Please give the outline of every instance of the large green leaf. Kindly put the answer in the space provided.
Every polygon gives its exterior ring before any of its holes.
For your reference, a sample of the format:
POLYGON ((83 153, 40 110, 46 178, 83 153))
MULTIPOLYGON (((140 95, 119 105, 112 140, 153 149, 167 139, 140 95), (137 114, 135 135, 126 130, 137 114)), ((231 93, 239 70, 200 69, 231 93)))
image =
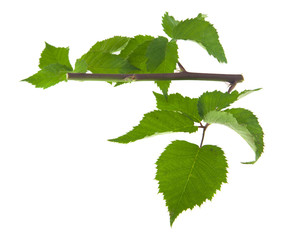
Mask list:
POLYGON ((234 91, 231 93, 223 93, 219 91, 207 92, 203 93, 199 98, 198 105, 198 110, 201 117, 203 117, 209 112, 215 110, 219 111, 220 110, 225 108, 229 106, 237 100, 253 92, 260 90, 261 89, 256 89, 252 90, 244 90, 243 92, 239 93, 238 91, 234 91))
POLYGON ((219 43, 219 38, 218 34, 216 30, 212 24, 205 20, 205 15, 199 13, 198 17, 191 19, 187 19, 176 24, 171 24, 171 26, 176 25, 168 31, 171 37, 175 39, 190 40, 194 41, 198 43, 206 49, 208 53, 216 58, 220 62, 227 62, 223 48, 220 42, 219 43))
POLYGON ((52 64, 45 67, 41 70, 37 72, 37 73, 26 79, 22 80, 30 83, 34 85, 35 87, 44 89, 52 86, 60 82, 65 81, 67 80, 66 73, 69 72, 67 67, 63 65, 59 64, 52 64))
POLYGON ((172 16, 168 16, 170 15, 166 12, 163 17, 162 20, 162 24, 164 32, 170 37, 173 38, 173 32, 174 28, 178 25, 179 21, 175 20, 176 19, 172 16))
POLYGON ((41 54, 41 56, 39 66, 42 69, 47 66, 50 65, 55 64, 59 64, 64 66, 70 71, 72 71, 72 67, 69 60, 69 48, 57 47, 55 47, 47 43, 44 44, 46 44, 45 48, 41 54))
POLYGON ((176 132, 187 132, 191 133, 197 131, 198 128, 195 126, 193 121, 181 113, 168 111, 153 111, 145 114, 143 118, 138 125, 133 128, 133 130, 122 136, 108 141, 123 143, 127 143, 135 141, 147 137, 161 133, 176 132))
POLYGON ((156 179, 159 184, 159 192, 163 193, 170 215, 170 221, 171 225, 180 213, 185 210, 194 208, 196 205, 200 206, 206 199, 211 200, 217 190, 220 190, 222 183, 227 183, 227 163, 223 151, 217 146, 206 145, 200 148, 199 146, 185 141, 179 141, 179 140, 171 143, 161 155, 157 161, 157 170, 156 179))
POLYGON ((247 163, 255 163, 261 155, 263 151, 264 146, 263 139, 263 132, 261 127, 256 116, 250 111, 242 108, 235 108, 233 109, 228 109, 224 111, 211 111, 207 113, 204 117, 204 121, 211 124, 213 123, 222 124, 232 129, 240 135, 249 145, 255 153, 255 161, 249 162, 247 163))
POLYGON ((180 94, 179 93, 173 94, 168 95, 166 99, 163 95, 154 92, 154 94, 156 98, 157 104, 157 108, 161 110, 175 111, 183 113, 185 115, 195 122, 200 122, 202 119, 198 113, 198 108, 197 106, 198 102, 198 98, 194 98, 184 97, 180 94))

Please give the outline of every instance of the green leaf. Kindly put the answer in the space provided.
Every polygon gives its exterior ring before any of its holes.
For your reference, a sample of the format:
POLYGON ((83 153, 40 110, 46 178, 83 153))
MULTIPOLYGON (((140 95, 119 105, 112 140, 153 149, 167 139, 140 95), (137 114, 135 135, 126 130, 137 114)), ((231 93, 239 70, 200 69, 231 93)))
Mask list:
POLYGON ((254 92, 260 90, 260 88, 252 90, 244 90, 243 92, 239 93, 238 91, 234 91, 231 93, 223 93, 219 91, 207 92, 203 93, 199 98, 198 104, 198 108, 200 116, 203 117, 210 111, 217 110, 221 110, 229 106, 236 101, 248 95, 249 94, 254 92))
POLYGON ((62 81, 66 81, 67 80, 66 73, 68 72, 69 68, 64 65, 58 64, 52 64, 45 67, 41 70, 32 76, 26 79, 22 80, 30 83, 34 85, 38 88, 42 88, 44 89, 52 86, 62 81))
POLYGON ((94 46, 93 45, 89 51, 90 52, 101 52, 112 53, 120 51, 125 48, 128 43, 130 39, 131 38, 119 36, 114 36, 114 37, 97 42, 94 46))
POLYGON ((204 19, 205 15, 199 13, 198 17, 191 19, 187 19, 178 23, 173 29, 171 36, 175 39, 190 40, 194 41, 198 43, 206 49, 208 53, 216 58, 220 62, 227 62, 223 48, 219 41, 219 37, 217 32, 213 25, 204 19))
POLYGON ((232 109, 228 109, 224 111, 212 111, 208 113, 204 116, 204 121, 208 123, 215 123, 224 125, 232 129, 240 135, 249 145, 255 153, 255 161, 247 162, 252 164, 256 162, 262 154, 264 146, 263 137, 263 131, 259 123, 257 118, 251 111, 241 108, 236 108, 232 109))
POLYGON ((154 92, 154 94, 156 98, 157 104, 157 108, 161 110, 165 110, 172 111, 180 112, 189 117, 192 121, 197 122, 201 122, 202 119, 199 114, 197 105, 198 103, 198 98, 194 98, 184 97, 180 94, 179 93, 173 94, 168 95, 166 99, 163 95, 154 92))
POLYGON ((162 24, 164 32, 170 37, 173 38, 173 29, 178 25, 179 21, 175 20, 173 16, 168 16, 170 15, 166 12, 163 17, 162 20, 162 24))
POLYGON ((46 46, 41 55, 39 66, 41 70, 42 69, 49 65, 56 64, 64 65, 69 71, 72 71, 73 70, 69 60, 69 48, 58 48, 51 45, 45 42, 46 46))
POLYGON ((165 111, 153 111, 145 114, 143 118, 138 125, 133 128, 133 130, 122 136, 108 141, 123 143, 127 143, 135 141, 147 137, 161 133, 176 132, 187 132, 191 133, 196 131, 199 129, 194 125, 193 121, 182 114, 177 112, 165 111))
POLYGON ((97 52, 91 51, 84 55, 82 58, 87 64, 89 70, 93 73, 105 73, 112 74, 127 73, 131 73, 138 70, 137 68, 132 65, 125 59, 117 55, 111 54, 112 53, 101 52, 97 52))
POLYGON ((85 60, 83 59, 77 59, 75 64, 75 68, 73 72, 78 73, 86 73, 87 71, 88 66, 85 60))
POLYGON ((223 151, 217 146, 206 145, 200 148, 199 146, 185 141, 179 141, 179 140, 171 143, 161 155, 157 161, 157 170, 156 179, 159 184, 159 192, 163 193, 170 215, 170 224, 172 225, 174 221, 181 212, 189 209, 193 209, 196 205, 200 206, 206 199, 211 200, 217 190, 220 190, 222 183, 227 183, 227 163, 223 151))
POLYGON ((147 69, 150 72, 154 72, 160 64, 164 61, 166 53, 166 50, 168 42, 167 38, 163 37, 158 37, 150 42, 147 49, 146 53, 147 61, 146 63, 147 69))
MULTIPOLYGON (((165 57, 162 63, 155 69, 154 73, 173 73, 176 68, 176 67, 178 60, 178 49, 177 45, 175 41, 171 41, 167 43, 167 45, 165 53, 165 57)), ((168 91, 171 81, 155 81, 155 82, 161 90, 163 92, 164 96, 167 96, 168 91)))
POLYGON ((124 57, 122 58, 127 58, 138 46, 147 41, 155 39, 154 38, 154 37, 146 35, 138 35, 133 38, 130 39, 130 40, 124 49, 120 52, 119 56, 124 57))

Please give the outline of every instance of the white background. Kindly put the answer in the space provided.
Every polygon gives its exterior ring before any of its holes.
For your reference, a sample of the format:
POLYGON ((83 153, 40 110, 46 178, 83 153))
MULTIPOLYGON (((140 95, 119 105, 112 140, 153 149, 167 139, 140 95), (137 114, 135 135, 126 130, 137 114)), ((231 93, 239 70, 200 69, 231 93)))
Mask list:
MULTIPOLYGON (((0 5, 1 42, 0 47, 1 74, 0 85, 0 240, 27 239, 31 240, 114 239, 192 239, 196 240, 207 239, 282 239, 281 220, 282 213, 281 200, 281 111, 281 20, 280 1, 247 1, 243 0, 231 1, 154 1, 150 0, 136 1, 85 1, 32 1, 3 1, 0 5), (208 19, 217 29, 228 60, 228 65, 220 64, 195 43, 179 43, 180 62, 190 71, 244 74, 245 82, 238 85, 237 90, 264 88, 259 92, 254 93, 233 105, 250 109, 257 115, 265 133, 265 152, 255 165, 241 165, 241 161, 253 161, 254 154, 247 144, 236 134, 223 126, 211 125, 207 132, 205 143, 218 145, 225 151, 229 164, 228 184, 224 184, 212 201, 208 201, 200 207, 182 213, 170 228, 169 217, 162 195, 158 193, 158 186, 155 180, 155 162, 165 147, 174 139, 183 139, 199 144, 201 134, 170 134, 150 138, 126 145, 108 142, 107 139, 116 137, 130 130, 132 126, 136 125, 145 113, 156 108, 152 91, 159 91, 153 82, 130 84, 115 88, 104 82, 64 82, 46 90, 38 89, 20 80, 28 77, 38 71, 38 60, 46 42, 55 46, 70 47, 70 57, 72 64, 96 42, 115 35, 132 36, 139 34, 162 35, 161 18, 166 10, 178 20, 194 17, 200 12, 208 15, 208 19)), ((204 91, 217 89, 225 92, 228 88, 224 83, 188 82, 174 82, 169 93, 179 92, 190 97, 197 97, 204 91)))

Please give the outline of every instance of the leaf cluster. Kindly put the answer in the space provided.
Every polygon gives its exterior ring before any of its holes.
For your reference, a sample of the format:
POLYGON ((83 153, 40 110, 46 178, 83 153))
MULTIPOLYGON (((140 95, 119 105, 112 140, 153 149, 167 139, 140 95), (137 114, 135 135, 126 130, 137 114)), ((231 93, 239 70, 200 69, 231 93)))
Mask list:
MULTIPOLYGON (((227 61, 216 30, 211 23, 205 20, 206 15, 200 14, 194 18, 178 21, 167 13, 165 13, 162 20, 163 29, 168 37, 160 36, 156 37, 145 35, 138 35, 133 37, 115 36, 111 38, 100 41, 93 45, 88 52, 76 60, 74 68, 71 65, 69 59, 69 48, 58 48, 46 43, 46 46, 41 55, 39 66, 40 71, 28 78, 23 80, 32 84, 40 88, 47 88, 63 81, 67 81, 66 73, 85 73, 89 71, 93 73, 118 74, 149 73, 172 73, 176 70, 178 61, 178 49, 177 40, 188 40, 196 42, 206 49, 209 54, 213 56, 220 62, 226 63, 227 61)), ((165 96, 167 96, 171 81, 155 81, 165 96)), ((116 86, 120 85, 122 83, 117 83, 116 86)))
MULTIPOLYGON (((205 125, 220 124, 229 127, 239 134, 253 150, 255 154, 255 160, 247 163, 252 164, 256 162, 263 152, 263 132, 261 127, 258 122, 257 118, 251 111, 241 108, 228 108, 233 103, 239 99, 260 89, 246 90, 242 92, 234 91, 231 93, 223 93, 219 91, 207 92, 203 93, 199 98, 194 98, 184 97, 178 93, 174 94, 170 94, 166 99, 162 94, 154 93, 156 100, 158 109, 146 114, 137 126, 127 133, 117 138, 108 141, 122 143, 127 143, 162 133, 181 132, 193 133, 201 129, 205 125)), ((183 140, 177 140, 168 145, 157 161, 157 170, 156 179, 159 184, 159 190, 164 196, 170 215, 170 223, 172 225, 177 216, 183 211, 189 209, 193 209, 196 205, 200 206, 206 199, 211 200, 217 190, 220 190, 221 184, 227 182, 226 175, 228 166, 224 153, 219 147, 211 145, 200 146, 183 140)))

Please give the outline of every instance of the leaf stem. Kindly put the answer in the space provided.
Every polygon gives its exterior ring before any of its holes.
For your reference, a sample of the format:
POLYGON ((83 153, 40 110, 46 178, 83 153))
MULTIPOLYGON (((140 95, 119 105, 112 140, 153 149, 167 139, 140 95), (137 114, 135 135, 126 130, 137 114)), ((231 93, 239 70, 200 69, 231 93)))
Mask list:
POLYGON ((203 145, 204 137, 205 137, 205 133, 207 128, 210 124, 208 123, 203 127, 202 140, 201 138, 200 149, 203 145))
POLYGON ((226 74, 204 73, 189 72, 185 72, 173 73, 157 73, 135 74, 104 74, 96 73, 98 74, 84 73, 67 73, 67 80, 92 81, 103 81, 122 82, 145 81, 156 81, 179 80, 189 80, 212 81, 217 81, 228 82, 233 85, 244 80, 243 76, 239 74, 226 74))

